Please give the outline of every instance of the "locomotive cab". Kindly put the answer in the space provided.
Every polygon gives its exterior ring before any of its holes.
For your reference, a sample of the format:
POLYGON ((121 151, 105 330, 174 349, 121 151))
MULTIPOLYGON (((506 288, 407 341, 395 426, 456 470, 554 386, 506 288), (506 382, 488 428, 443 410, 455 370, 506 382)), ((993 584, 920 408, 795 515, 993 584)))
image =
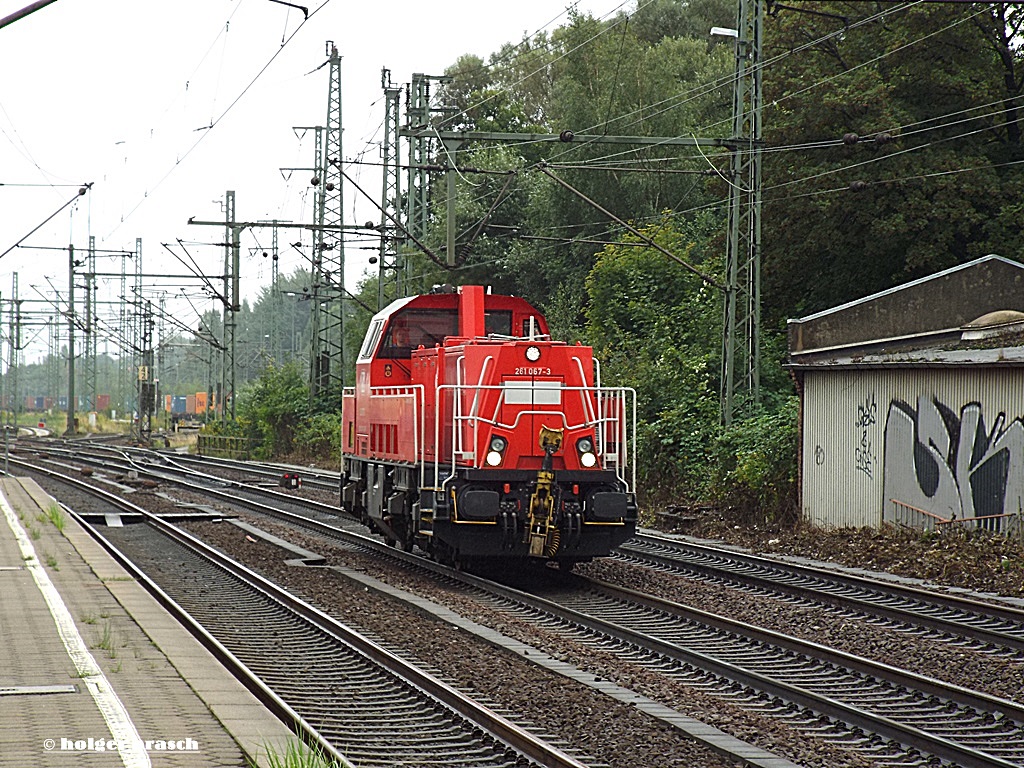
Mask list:
POLYGON ((465 286, 457 291, 399 299, 372 319, 357 361, 356 385, 344 394, 342 504, 390 540, 410 550, 415 543, 439 560, 453 562, 500 557, 552 559, 566 565, 607 554, 634 533, 636 522, 632 438, 635 407, 631 390, 601 387, 590 347, 551 341, 543 316, 521 298, 488 294, 479 286, 465 286))

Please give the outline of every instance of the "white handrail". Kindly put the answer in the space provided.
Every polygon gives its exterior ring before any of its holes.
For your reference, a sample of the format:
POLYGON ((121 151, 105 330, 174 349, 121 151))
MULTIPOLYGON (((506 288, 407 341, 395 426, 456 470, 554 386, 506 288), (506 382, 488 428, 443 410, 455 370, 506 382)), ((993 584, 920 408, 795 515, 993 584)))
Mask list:
POLYGON ((468 415, 457 407, 467 386, 462 383, 438 385, 435 406, 435 455, 434 488, 443 488, 455 478, 465 422, 469 422, 474 439, 483 425, 514 431, 524 416, 558 417, 566 431, 591 427, 595 428, 602 468, 615 471, 617 477, 632 490, 636 484, 636 440, 631 438, 631 432, 635 432, 637 406, 635 389, 625 387, 560 387, 561 392, 579 392, 588 402, 583 422, 570 424, 564 410, 529 408, 518 410, 512 423, 499 421, 499 412, 504 403, 505 386, 476 384, 473 405, 468 415), (441 455, 439 438, 443 406, 446 392, 452 399, 452 449, 449 472, 442 482, 440 474, 441 455), (489 417, 477 414, 480 392, 492 389, 500 393, 494 413, 489 417), (606 449, 608 430, 619 440, 616 453, 610 456, 606 449), (586 397, 587 392, 596 400, 598 406, 596 414, 591 399, 586 397))
POLYGON ((425 479, 425 451, 421 450, 422 437, 425 430, 425 418, 426 410, 423 406, 425 387, 421 384, 387 387, 371 387, 371 397, 397 399, 411 399, 413 410, 413 423, 417 425, 413 431, 414 444, 413 449, 413 454, 416 458, 415 463, 420 464, 420 485, 422 486, 425 479))

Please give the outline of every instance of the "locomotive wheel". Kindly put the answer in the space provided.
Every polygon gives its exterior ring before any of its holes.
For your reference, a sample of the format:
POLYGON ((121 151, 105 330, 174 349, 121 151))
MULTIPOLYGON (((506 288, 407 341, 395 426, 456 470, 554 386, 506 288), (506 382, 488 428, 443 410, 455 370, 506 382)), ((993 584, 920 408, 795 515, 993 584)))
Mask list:
POLYGON ((431 552, 432 559, 439 563, 459 570, 460 566, 456 553, 446 542, 434 540, 431 552))

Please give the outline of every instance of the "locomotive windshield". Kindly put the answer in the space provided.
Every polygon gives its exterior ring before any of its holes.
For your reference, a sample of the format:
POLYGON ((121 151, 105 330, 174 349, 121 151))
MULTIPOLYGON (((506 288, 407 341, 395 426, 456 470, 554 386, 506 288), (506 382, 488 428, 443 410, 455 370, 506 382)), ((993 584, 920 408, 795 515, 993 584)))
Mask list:
POLYGON ((456 309, 430 309, 422 308, 402 311, 392 317, 385 335, 383 343, 377 356, 381 358, 410 358, 413 350, 421 345, 428 349, 443 343, 445 337, 457 335, 458 329, 458 317, 456 309))
POLYGON ((508 310, 492 310, 485 313, 485 332, 487 335, 510 336, 512 331, 512 312, 508 310))

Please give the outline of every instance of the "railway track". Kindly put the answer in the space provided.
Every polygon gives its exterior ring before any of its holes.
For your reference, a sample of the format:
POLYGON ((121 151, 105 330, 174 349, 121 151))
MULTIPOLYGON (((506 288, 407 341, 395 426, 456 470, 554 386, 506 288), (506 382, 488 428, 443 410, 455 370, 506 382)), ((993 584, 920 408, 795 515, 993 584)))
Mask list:
POLYGON ((58 457, 102 467, 121 466, 126 470, 131 469, 165 467, 212 478, 217 477, 229 481, 244 476, 246 484, 278 485, 283 473, 299 473, 304 487, 339 495, 340 473, 304 467, 265 462, 247 462, 213 457, 197 456, 170 451, 162 451, 98 443, 82 440, 28 440, 23 443, 45 456, 58 457))
POLYGON ((582 762, 403 660, 220 552, 142 508, 64 475, 56 480, 103 499, 103 503, 145 519, 146 523, 92 534, 194 632, 275 712, 315 741, 320 750, 347 765, 388 768, 397 765, 469 765, 499 768, 534 765, 561 768, 587 768, 582 762))
MULTIPOLYGON (((842 616, 882 619, 885 626, 901 632, 914 632, 956 643, 960 639, 983 651, 1021 657, 1024 652, 1024 609, 936 591, 781 561, 644 532, 620 548, 616 556, 625 562, 656 567, 710 581, 803 601, 805 605, 819 607, 826 602, 842 616)), ((164 479, 177 481, 188 474, 173 474, 175 468, 213 478, 201 469, 206 461, 163 456, 154 464, 151 453, 136 452, 136 460, 126 453, 124 468, 154 472, 164 479)), ((235 490, 254 502, 270 494, 275 504, 306 511, 322 520, 336 520, 334 507, 297 496, 253 488, 249 482, 234 480, 235 490)), ((249 471, 248 464, 216 459, 212 463, 217 470, 236 475, 249 471)), ((280 467, 257 465, 252 472, 266 483, 280 476, 280 467)), ((321 484, 331 483, 329 474, 318 477, 321 484)))
POLYGON ((1016 607, 883 580, 775 560, 716 547, 645 533, 621 547, 617 556, 625 561, 657 567, 725 584, 797 599, 816 606, 828 601, 846 617, 855 612, 885 620, 885 626, 900 631, 919 630, 938 634, 946 638, 965 638, 986 651, 1005 653, 1024 659, 1024 609, 1016 607))
POLYGON ((541 595, 529 594, 466 574, 458 574, 400 552, 388 551, 389 555, 430 571, 432 579, 443 579, 445 590, 457 590, 497 613, 542 627, 604 654, 610 654, 692 686, 697 686, 758 713, 781 718, 795 729, 857 751, 877 765, 930 765, 937 758, 949 765, 1024 765, 1024 713, 1018 705, 957 688, 824 648, 602 584, 575 577, 541 595))
MULTIPOLYGON (((908 766, 933 764, 995 766, 1024 765, 1024 714, 1017 703, 980 695, 916 675, 895 674, 890 665, 878 664, 803 642, 624 591, 610 585, 576 579, 539 594, 501 594, 492 584, 466 584, 474 578, 434 569, 431 578, 453 579, 491 611, 512 615, 601 652, 614 654, 690 686, 699 686, 752 711, 776 717, 798 731, 856 751, 876 765, 908 766)), ((914 608, 899 614, 906 594, 898 599, 888 595, 870 612, 902 617, 891 621, 918 622, 930 632, 957 633, 955 610, 971 618, 971 606, 965 602, 955 609, 914 608)), ((661 568, 692 569, 692 564, 673 550, 678 545, 640 541, 635 552, 631 543, 627 557, 660 564, 661 568)), ((975 621, 985 634, 972 636, 971 642, 994 646, 1013 635, 990 617, 975 621)), ((784 591, 791 598, 798 587, 806 601, 817 585, 794 585, 794 575, 777 578, 782 587, 748 582, 750 589, 784 591)), ((825 588, 830 600, 843 600, 851 589, 853 602, 864 601, 864 585, 825 588)), ((778 563, 755 561, 731 566, 747 580, 759 569, 769 570, 778 563)), ((339 540, 336 525, 293 523, 339 540)), ((828 575, 805 574, 800 578, 827 581, 828 575)), ((689 559, 706 560, 723 557, 704 553, 689 559)), ((411 567, 433 569, 433 565, 411 560, 411 567)), ((406 559, 404 553, 389 552, 390 557, 406 559)))

